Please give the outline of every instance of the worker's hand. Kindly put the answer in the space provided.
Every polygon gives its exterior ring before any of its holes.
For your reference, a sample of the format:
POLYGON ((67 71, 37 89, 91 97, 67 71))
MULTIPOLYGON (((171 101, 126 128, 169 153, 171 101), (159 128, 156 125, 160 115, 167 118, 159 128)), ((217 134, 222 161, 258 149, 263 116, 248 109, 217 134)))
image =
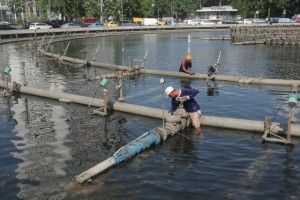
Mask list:
POLYGON ((195 73, 193 72, 191 72, 190 75, 195 75, 195 73))
POLYGON ((189 100, 189 96, 184 96, 180 98, 183 100, 184 101, 189 100))

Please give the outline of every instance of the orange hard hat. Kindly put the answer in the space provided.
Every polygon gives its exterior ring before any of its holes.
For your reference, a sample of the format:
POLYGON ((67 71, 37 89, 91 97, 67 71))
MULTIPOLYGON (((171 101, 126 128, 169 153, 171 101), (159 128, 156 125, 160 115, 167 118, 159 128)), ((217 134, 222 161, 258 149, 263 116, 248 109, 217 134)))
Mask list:
POLYGON ((185 59, 187 60, 191 60, 193 58, 189 55, 190 54, 186 55, 185 59))

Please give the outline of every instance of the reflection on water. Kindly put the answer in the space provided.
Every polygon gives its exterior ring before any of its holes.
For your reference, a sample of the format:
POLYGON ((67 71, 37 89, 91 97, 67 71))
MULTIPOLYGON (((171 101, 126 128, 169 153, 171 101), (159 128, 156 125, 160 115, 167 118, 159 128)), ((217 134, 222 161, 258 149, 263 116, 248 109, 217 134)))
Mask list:
MULTIPOLYGON (((199 197, 217 199, 295 199, 299 198, 299 173, 299 140, 292 138, 295 145, 293 149, 271 144, 260 144, 261 134, 204 127, 201 136, 194 135, 192 129, 170 138, 162 144, 144 152, 127 162, 122 163, 94 178, 90 184, 78 185, 74 184, 74 176, 79 174, 109 157, 119 148, 149 130, 162 124, 161 120, 115 112, 109 118, 93 115, 91 108, 25 95, 18 99, 18 104, 14 104, 14 99, 5 99, 1 96, 0 107, 0 193, 4 199, 85 199, 151 199, 155 198, 174 199, 198 199, 199 197)), ((207 67, 216 62, 219 52, 222 51, 218 73, 226 75, 291 79, 299 77, 297 47, 289 46, 235 46, 228 41, 214 41, 200 40, 204 37, 227 34, 227 32, 203 32, 133 35, 93 38, 72 41, 66 54, 80 59, 80 51, 87 51, 86 60, 93 60, 93 55, 100 43, 96 61, 128 65, 128 60, 139 62, 148 50, 145 68, 177 71, 180 63, 189 49, 193 58, 193 71, 207 74, 207 67), (192 42, 187 44, 189 34, 192 42)), ((285 123, 289 108, 286 104, 276 113, 280 105, 286 102, 289 88, 283 87, 258 86, 221 82, 194 80, 185 80, 165 76, 165 86, 171 85, 177 88, 187 85, 199 89, 198 101, 204 115, 220 116, 245 119, 263 120, 265 116, 276 117, 276 122, 285 123)), ((17 44, 0 45, 0 68, 9 64, 12 68, 11 80, 22 81, 21 62, 25 62, 25 75, 29 86, 88 96, 102 97, 102 92, 97 90, 99 81, 88 81, 83 78, 85 71, 78 65, 62 63, 39 56, 30 47, 17 44)), ((161 108, 163 103, 167 110, 170 105, 170 99, 161 97, 163 90, 159 82, 160 76, 141 75, 124 79, 124 88, 125 102, 152 107, 161 108)), ((108 87, 110 101, 118 100, 117 80, 110 80, 108 87)), ((55 53, 62 53, 68 42, 56 44, 49 49, 55 53)), ((93 77, 96 69, 91 68, 86 75, 93 77)), ((112 72, 107 70, 97 69, 97 73, 104 74, 112 72)))

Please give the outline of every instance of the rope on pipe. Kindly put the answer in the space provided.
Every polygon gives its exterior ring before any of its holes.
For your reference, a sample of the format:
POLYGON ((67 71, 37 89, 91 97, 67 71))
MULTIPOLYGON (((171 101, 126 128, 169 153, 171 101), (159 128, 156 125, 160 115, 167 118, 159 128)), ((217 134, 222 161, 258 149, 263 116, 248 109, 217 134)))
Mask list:
POLYGON ((155 130, 151 130, 146 136, 132 143, 128 144, 114 154, 113 157, 115 160, 117 164, 121 162, 129 159, 146 149, 155 144, 156 145, 157 145, 161 142, 161 138, 160 134, 155 132, 155 130))

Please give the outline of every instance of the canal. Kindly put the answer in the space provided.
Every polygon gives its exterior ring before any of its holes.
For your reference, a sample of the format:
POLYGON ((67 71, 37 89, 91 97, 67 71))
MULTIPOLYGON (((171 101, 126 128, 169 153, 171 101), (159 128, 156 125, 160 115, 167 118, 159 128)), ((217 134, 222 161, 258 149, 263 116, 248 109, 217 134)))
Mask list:
MULTIPOLYGON (((118 149, 149 130, 162 125, 161 120, 117 112, 108 117, 94 115, 91 107, 61 102, 22 94, 18 99, 0 97, 0 195, 4 199, 190 199, 300 199, 300 139, 292 138, 294 148, 270 143, 261 144, 262 133, 256 133, 207 127, 202 127, 202 133, 196 136, 191 128, 183 132, 186 137, 179 135, 170 138, 162 144, 144 152, 130 160, 113 167, 93 179, 91 183, 75 184, 75 176, 113 155, 118 149)), ((93 60, 95 55, 96 61, 121 65, 135 64, 140 65, 144 62, 145 67, 149 69, 177 71, 180 63, 187 53, 191 53, 194 72, 207 74, 207 67, 216 62, 221 51, 219 74, 223 75, 286 79, 300 79, 298 46, 269 46, 263 45, 237 46, 226 40, 201 40, 204 38, 228 35, 228 31, 205 31, 189 32, 185 30, 177 33, 128 35, 72 40, 66 52, 67 56, 93 60)), ((165 80, 164 88, 170 85, 178 89, 184 80, 200 91, 196 99, 200 105, 203 115, 237 118, 263 121, 267 116, 276 122, 286 123, 289 108, 286 103, 290 88, 277 86, 264 86, 222 82, 209 82, 209 86, 202 80, 190 80, 164 76, 165 80)), ((21 83, 21 62, 25 62, 25 75, 27 86, 93 97, 102 98, 102 91, 98 86, 100 81, 86 80, 86 76, 92 78, 96 74, 106 74, 115 72, 102 69, 90 69, 85 74, 83 68, 78 65, 59 62, 39 55, 31 46, 32 41, 0 45, 0 69, 8 65, 12 68, 11 79, 21 83)), ((124 88, 125 102, 139 105, 170 109, 170 100, 163 94, 159 80, 162 76, 140 75, 124 79, 124 88)), ((117 101, 119 94, 116 88, 117 80, 109 80, 108 93, 111 101, 117 101)), ((70 42, 67 41, 51 45, 49 51, 62 54, 70 42)), ((299 124, 297 108, 295 118, 299 124)))

